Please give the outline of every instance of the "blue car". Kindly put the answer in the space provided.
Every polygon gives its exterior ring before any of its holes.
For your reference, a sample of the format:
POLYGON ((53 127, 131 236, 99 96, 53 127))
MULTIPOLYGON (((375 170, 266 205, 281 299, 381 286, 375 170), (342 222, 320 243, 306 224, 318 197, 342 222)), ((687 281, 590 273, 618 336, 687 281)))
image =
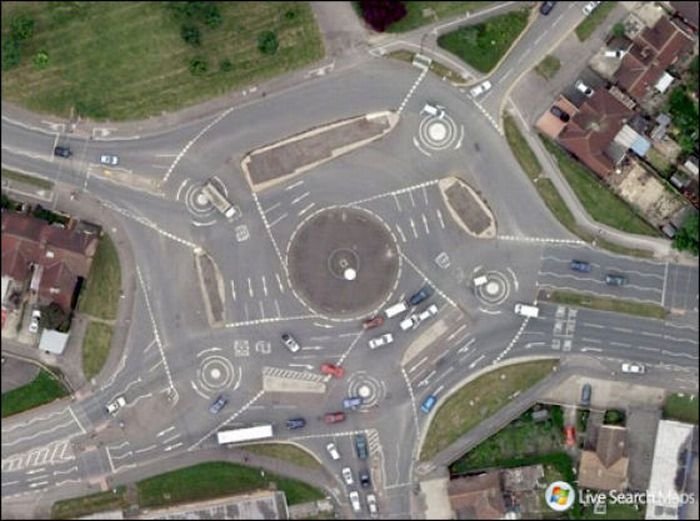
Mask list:
POLYGON ((355 397, 349 397, 344 399, 343 402, 343 408, 346 409, 354 409, 362 405, 363 401, 362 397, 357 396, 355 397))
POLYGON ((570 268, 575 271, 587 273, 591 271, 591 267, 589 263, 584 261, 574 260, 572 260, 570 264, 570 268))
POLYGON ((431 296, 433 292, 429 286, 425 286, 410 297, 409 302, 410 306, 416 306, 431 296))
POLYGON ((421 406, 421 411, 427 414, 428 413, 432 410, 437 401, 437 397, 433 395, 429 395, 424 401, 421 406))
POLYGON ((367 440, 364 434, 357 434, 355 437, 355 446, 357 455, 359 459, 363 460, 368 458, 367 440))
POLYGON ((287 420, 286 424, 287 428, 291 430, 303 428, 304 427, 306 423, 304 418, 298 417, 300 418, 292 418, 287 420))
POLYGON ((209 412, 212 414, 218 414, 218 413, 228 402, 227 398, 225 396, 222 395, 218 396, 214 403, 213 402, 209 408, 209 412))

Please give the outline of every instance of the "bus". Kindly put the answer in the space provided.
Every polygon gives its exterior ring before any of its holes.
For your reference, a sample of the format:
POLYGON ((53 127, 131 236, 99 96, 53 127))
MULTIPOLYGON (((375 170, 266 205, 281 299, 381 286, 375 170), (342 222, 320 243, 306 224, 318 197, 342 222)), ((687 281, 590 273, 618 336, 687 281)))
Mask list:
POLYGON ((210 179, 204 186, 203 191, 212 204, 223 214, 229 219, 233 219, 240 213, 235 205, 228 201, 226 198, 210 179))
POLYGON ((220 445, 242 442, 254 441, 272 438, 273 436, 273 428, 271 424, 266 424, 252 427, 224 430, 217 432, 217 440, 220 445))

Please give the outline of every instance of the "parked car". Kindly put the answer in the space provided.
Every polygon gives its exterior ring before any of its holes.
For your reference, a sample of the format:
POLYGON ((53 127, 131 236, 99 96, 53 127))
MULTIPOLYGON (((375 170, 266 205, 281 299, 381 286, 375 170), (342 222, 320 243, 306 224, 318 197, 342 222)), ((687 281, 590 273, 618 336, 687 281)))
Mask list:
POLYGON ((301 429, 301 428, 305 427, 306 422, 304 418, 298 417, 300 418, 292 418, 287 420, 286 425, 289 430, 301 429))
POLYGON ((556 3, 555 1, 544 1, 541 6, 540 9, 540 13, 543 15, 548 15, 551 11, 556 3))
POLYGON ((123 396, 119 396, 112 402, 106 405, 106 409, 109 414, 114 415, 117 413, 120 408, 126 405, 126 400, 123 396))
POLYGON ((323 363, 320 367, 321 373, 331 375, 337 378, 342 378, 344 375, 344 368, 331 363, 323 363))
POLYGON ((584 6, 582 10, 584 15, 587 16, 591 14, 598 6, 600 3, 600 1, 590 1, 584 6))
POLYGON ((587 273, 591 271, 591 266, 588 262, 576 260, 572 260, 570 264, 570 268, 574 271, 587 273))
POLYGON ((209 408, 209 412, 212 414, 217 414, 228 402, 228 401, 223 395, 219 395, 215 401, 213 402, 209 408))
POLYGON ((370 514, 370 517, 374 519, 378 517, 378 510, 376 496, 373 494, 367 494, 366 500, 370 514))
POLYGON ((424 287, 410 297, 408 302, 412 306, 416 306, 431 296, 433 293, 432 289, 428 286, 424 286, 424 287))
POLYGON ((386 334, 370 339, 368 343, 370 349, 374 349, 381 346, 391 344, 394 340, 392 333, 386 333, 386 334))
POLYGON ((421 411, 425 413, 429 413, 435 405, 437 401, 437 397, 434 395, 429 395, 423 402, 421 406, 421 411))
POLYGON ((359 472, 360 482, 360 483, 363 488, 367 488, 371 487, 371 480, 369 472, 367 469, 364 469, 359 472))
POLYGON ((616 49, 612 50, 608 50, 604 51, 604 57, 619 59, 622 59, 626 53, 627 52, 623 49, 616 49))
POLYGON ((566 442, 565 442, 567 446, 574 446, 576 443, 575 430, 574 426, 565 426, 564 431, 566 438, 566 442))
POLYGON ((352 491, 349 493, 349 497, 353 511, 356 513, 361 512, 361 506, 359 497, 359 493, 356 491, 352 491))
POLYGON ((338 460, 340 459, 340 455, 337 449, 335 443, 331 442, 326 445, 326 447, 327 451, 333 460, 338 460))
POLYGON ((100 156, 100 163, 103 165, 114 166, 118 165, 119 160, 118 156, 114 155, 105 154, 100 156))
POLYGON ((290 352, 295 353, 299 351, 301 347, 294 337, 291 335, 286 333, 281 335, 281 339, 284 345, 288 348, 290 352))
POLYGON ((337 411, 339 412, 326 413, 324 416, 324 422, 327 424, 331 424, 341 422, 345 420, 345 412, 337 411))
POLYGON ((550 108, 550 112, 558 118, 563 122, 568 122, 570 119, 570 115, 557 106, 555 105, 550 108))
POLYGON ((346 409, 355 409, 360 406, 363 402, 363 398, 359 396, 352 396, 354 397, 349 397, 344 399, 343 402, 343 408, 346 409))
POLYGON ((354 482, 352 474, 352 471, 350 467, 345 467, 341 469, 341 474, 346 485, 351 486, 354 482))
POLYGON ((381 326, 384 324, 384 319, 385 318, 380 315, 376 316, 368 319, 363 322, 363 328, 366 329, 370 329, 381 326))
POLYGON ((626 278, 622 275, 612 274, 606 274, 605 281, 607 285, 619 286, 623 286, 626 282, 626 278))
POLYGON ((41 311, 37 309, 32 311, 31 320, 28 329, 30 333, 38 333, 39 325, 41 317, 41 311))
POLYGON ((633 363, 624 363, 620 366, 623 373, 639 374, 645 374, 645 367, 643 364, 633 363))
POLYGON ((474 87, 470 90, 470 93, 473 98, 475 98, 481 95, 491 89, 491 82, 487 80, 480 84, 474 87))
POLYGON ((72 153, 70 149, 70 148, 62 146, 56 146, 54 149, 54 155, 57 156, 65 158, 71 157, 72 153))
POLYGON ((581 395, 581 399, 580 404, 583 406, 590 406, 591 396, 592 392, 592 388, 590 384, 587 383, 583 385, 581 395))
POLYGON ((594 90, 590 87, 586 85, 583 81, 579 79, 579 80, 576 81, 575 86, 576 90, 577 90, 585 95, 585 96, 590 97, 594 94, 594 90))
POLYGON ((367 439, 364 434, 357 434, 354 439, 356 451, 358 458, 364 460, 368 458, 368 454, 367 439))

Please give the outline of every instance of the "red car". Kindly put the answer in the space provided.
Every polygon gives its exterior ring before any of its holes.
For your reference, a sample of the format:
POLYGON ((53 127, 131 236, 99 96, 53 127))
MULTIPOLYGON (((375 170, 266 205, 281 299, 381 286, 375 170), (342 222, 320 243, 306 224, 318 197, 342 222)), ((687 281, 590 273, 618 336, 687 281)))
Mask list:
POLYGON ((335 412, 331 413, 326 413, 324 416, 324 422, 327 424, 331 424, 344 421, 345 419, 345 413, 341 412, 335 412))
POLYGON ((365 329, 369 329, 381 326, 384 322, 384 318, 380 315, 376 316, 368 319, 363 322, 363 328, 365 329))
POLYGON ((565 426, 564 430, 566 437, 566 442, 565 442, 567 446, 574 446, 576 443, 576 437, 575 428, 572 426, 565 426))
POLYGON ((323 363, 320 367, 320 371, 324 374, 329 374, 337 378, 342 378, 344 375, 344 368, 330 363, 323 363))

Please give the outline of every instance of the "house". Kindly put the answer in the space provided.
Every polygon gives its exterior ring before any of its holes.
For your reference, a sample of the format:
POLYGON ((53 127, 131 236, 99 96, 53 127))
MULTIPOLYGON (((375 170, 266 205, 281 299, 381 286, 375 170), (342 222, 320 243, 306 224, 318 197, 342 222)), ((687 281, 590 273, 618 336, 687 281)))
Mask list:
POLYGON ((448 485, 448 494, 450 503, 457 519, 502 519, 506 512, 500 478, 500 472, 493 471, 474 476, 461 477, 451 480, 448 485))
POLYGON ((682 53, 691 49, 693 42, 692 37, 667 17, 663 15, 653 27, 643 29, 635 39, 633 44, 625 54, 619 67, 613 76, 617 85, 637 100, 642 99, 652 87, 661 92, 666 92, 674 78, 665 71, 678 57, 682 53))
POLYGON ((604 425, 598 428, 595 450, 584 450, 580 460, 578 478, 580 487, 598 490, 623 490, 627 484, 628 459, 626 449, 626 429, 620 426, 604 425))
POLYGON ((604 178, 610 175, 625 156, 627 149, 614 141, 629 118, 633 115, 633 111, 628 108, 605 89, 596 89, 592 96, 584 101, 558 136, 558 140, 563 147, 585 164, 599 176, 604 178))
POLYGON ((675 2, 668 2, 675 12, 673 16, 681 20, 691 29, 696 32, 699 30, 699 5, 697 2, 689 1, 679 1, 675 2))
POLYGON ((3 211, 1 228, 2 232, 2 275, 11 278, 16 285, 35 291, 40 303, 45 304, 55 302, 67 313, 74 304, 74 297, 79 280, 87 277, 98 242, 97 236, 78 232, 71 228, 61 228, 29 215, 12 212, 3 211))

